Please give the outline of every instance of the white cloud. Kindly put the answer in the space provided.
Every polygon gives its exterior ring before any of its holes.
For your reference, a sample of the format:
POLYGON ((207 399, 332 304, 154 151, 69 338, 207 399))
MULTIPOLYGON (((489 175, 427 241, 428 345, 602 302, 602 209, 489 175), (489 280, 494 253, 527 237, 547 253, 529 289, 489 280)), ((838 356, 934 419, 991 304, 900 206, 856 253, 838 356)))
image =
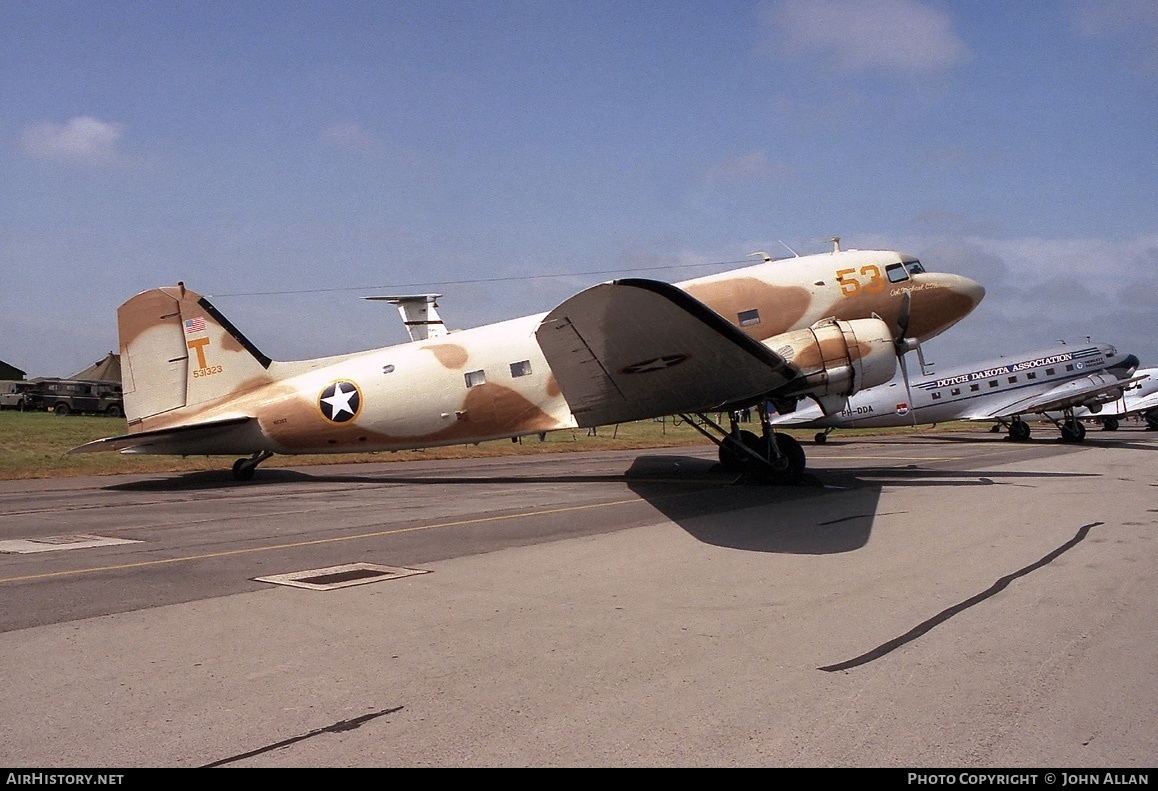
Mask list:
POLYGON ((918 252, 929 269, 954 272, 975 278, 987 288, 986 296, 974 314, 931 343, 947 366, 1002 353, 1016 353, 1050 345, 1059 339, 1079 343, 1087 336, 1117 345, 1121 351, 1137 354, 1146 366, 1158 364, 1158 342, 1153 331, 1158 292, 1151 275, 1158 263, 1158 235, 1142 234, 1132 238, 1116 240, 1089 238, 996 238, 981 236, 893 239, 891 244, 910 252, 918 252))
POLYGON ((951 30, 951 19, 945 12, 914 0, 779 0, 765 7, 764 20, 773 31, 773 50, 794 55, 819 55, 841 71, 852 72, 868 69, 879 69, 910 74, 944 70, 966 59, 969 53, 965 43, 951 30))
POLYGON ((336 123, 325 128, 321 134, 322 139, 326 144, 366 151, 376 148, 378 143, 376 138, 356 123, 336 123))
POLYGON ((108 166, 117 164, 122 159, 117 151, 117 145, 123 135, 124 125, 117 123, 107 122, 87 116, 80 116, 71 119, 65 123, 43 122, 27 127, 21 137, 20 148, 28 156, 49 161, 68 162, 92 166, 108 166))
POLYGON ((1073 24, 1078 35, 1113 40, 1112 51, 1121 52, 1138 66, 1143 72, 1152 76, 1158 73, 1158 4, 1151 0, 1080 0, 1075 9, 1073 24))
POLYGON ((716 165, 706 171, 704 177, 707 182, 735 182, 761 180, 795 176, 795 171, 791 166, 770 161, 765 151, 754 151, 716 165))

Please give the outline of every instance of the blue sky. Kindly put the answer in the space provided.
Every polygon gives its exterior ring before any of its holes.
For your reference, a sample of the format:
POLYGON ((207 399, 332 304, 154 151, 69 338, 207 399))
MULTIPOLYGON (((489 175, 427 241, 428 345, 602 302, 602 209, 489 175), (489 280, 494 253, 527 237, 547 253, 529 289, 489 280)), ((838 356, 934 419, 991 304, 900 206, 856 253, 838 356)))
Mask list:
POLYGON ((1023 2, 872 0, 660 2, 72 2, 0 0, 0 358, 35 375, 69 375, 116 348, 115 308, 135 292, 180 280, 208 296, 266 353, 281 360, 326 355, 402 342, 406 335, 393 308, 357 299, 369 293, 437 291, 448 326, 465 327, 549 309, 575 291, 623 271, 676 280, 726 269, 754 250, 820 252, 839 234, 847 247, 899 249, 919 255, 929 268, 964 273, 986 284, 988 296, 974 314, 927 348, 946 365, 1093 334, 1158 366, 1158 4, 1150 0, 1023 2))

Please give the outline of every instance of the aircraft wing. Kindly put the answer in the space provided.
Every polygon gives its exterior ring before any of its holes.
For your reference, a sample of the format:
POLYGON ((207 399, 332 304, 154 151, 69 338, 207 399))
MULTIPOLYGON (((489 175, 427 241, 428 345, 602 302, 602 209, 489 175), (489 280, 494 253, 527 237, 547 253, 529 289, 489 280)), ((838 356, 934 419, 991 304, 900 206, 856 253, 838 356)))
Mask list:
MULTIPOLYGON (((1124 410, 1117 415, 1123 417, 1130 415, 1146 413, 1158 409, 1158 385, 1152 379, 1140 388, 1137 395, 1133 392, 1127 394, 1124 403, 1124 410)), ((1152 372, 1146 376, 1152 376, 1152 372)))
POLYGON ((1145 376, 1124 380, 1119 380, 1107 374, 1095 374, 1063 383, 1042 393, 1016 399, 997 407, 990 407, 985 412, 972 414, 969 419, 977 420, 996 419, 1007 419, 1019 414, 1052 412, 1095 403, 1105 403, 1120 398, 1122 387, 1145 378, 1145 376))
POLYGON ((221 447, 232 448, 239 433, 248 433, 256 429, 260 433, 256 420, 248 415, 208 421, 121 435, 98 440, 70 449, 66 454, 74 454, 107 451, 116 451, 126 454, 157 453, 169 453, 181 455, 198 455, 225 452, 215 449, 221 447))
POLYGON ((544 317, 535 335, 559 386, 579 426, 588 427, 688 412, 711 411, 733 404, 751 402, 784 388, 800 376, 782 357, 679 288, 663 282, 641 279, 625 279, 597 285, 567 299, 544 317))

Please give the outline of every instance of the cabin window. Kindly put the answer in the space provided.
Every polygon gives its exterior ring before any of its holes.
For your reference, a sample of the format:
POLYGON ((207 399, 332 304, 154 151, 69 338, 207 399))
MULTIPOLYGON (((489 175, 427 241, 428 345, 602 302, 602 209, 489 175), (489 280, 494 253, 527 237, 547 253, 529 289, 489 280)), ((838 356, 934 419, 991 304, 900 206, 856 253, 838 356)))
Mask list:
POLYGON ((910 280, 908 272, 903 264, 894 264, 886 266, 886 272, 889 282, 896 283, 910 280))
POLYGON ((960 395, 961 391, 960 388, 952 388, 951 391, 951 395, 955 396, 960 395))
POLYGON ((1046 370, 1046 374, 1050 376, 1054 375, 1055 374, 1055 370, 1054 368, 1050 368, 1046 370))
POLYGON ((486 382, 485 372, 482 370, 467 372, 464 376, 466 384, 468 388, 483 384, 486 382))
POLYGON ((939 392, 934 392, 932 395, 932 399, 935 400, 940 400, 942 396, 943 395, 939 392))
POLYGON ((515 362, 510 364, 511 376, 516 378, 530 375, 532 372, 531 365, 529 360, 525 360, 523 361, 515 362))
POLYGON ((1027 373, 1027 379, 1030 380, 1035 380, 1036 378, 1036 373, 1034 372, 1031 372, 1027 373))
POLYGON ((1067 364, 1066 366, 1066 370, 1067 372, 1071 372, 1075 369, 1074 368, 1073 364, 1067 364))
POLYGON ((980 390, 980 385, 978 384, 971 384, 970 387, 970 391, 972 392, 976 392, 980 390))
POLYGON ((757 309, 753 309, 751 310, 743 311, 738 314, 739 326, 744 327, 755 325, 760 323, 760 317, 757 309))
POLYGON ((989 381, 988 384, 990 388, 994 388, 998 386, 999 385, 999 381, 995 379, 989 381))
POLYGON ((1017 376, 1010 376, 1007 381, 1011 384, 1013 384, 1017 382, 1017 376))

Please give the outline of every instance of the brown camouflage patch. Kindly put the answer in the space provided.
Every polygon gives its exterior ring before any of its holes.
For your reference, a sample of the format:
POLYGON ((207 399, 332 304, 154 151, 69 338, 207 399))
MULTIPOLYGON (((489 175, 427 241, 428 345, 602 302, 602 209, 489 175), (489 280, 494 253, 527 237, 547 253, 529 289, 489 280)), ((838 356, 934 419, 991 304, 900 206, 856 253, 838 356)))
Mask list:
POLYGON ((783 286, 771 285, 753 277, 737 277, 707 283, 689 284, 684 288, 688 293, 734 324, 739 324, 738 313, 758 309, 761 322, 741 328, 748 334, 760 340, 788 331, 800 321, 808 310, 812 299, 809 290, 799 286, 783 286))
POLYGON ((469 357, 467 350, 462 346, 455 344, 438 344, 419 347, 423 350, 430 351, 444 367, 456 370, 464 367, 469 357))

